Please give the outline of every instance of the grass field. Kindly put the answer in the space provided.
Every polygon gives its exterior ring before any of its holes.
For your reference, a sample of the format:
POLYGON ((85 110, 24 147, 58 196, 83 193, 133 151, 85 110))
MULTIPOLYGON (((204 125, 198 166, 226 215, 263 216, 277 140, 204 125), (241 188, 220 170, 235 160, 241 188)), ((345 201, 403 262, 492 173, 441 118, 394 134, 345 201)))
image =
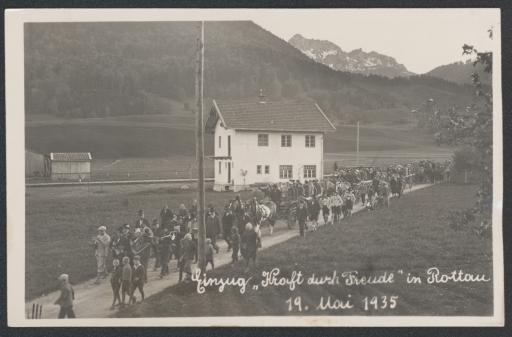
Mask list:
MULTIPOLYGON (((181 202, 188 206, 197 195, 194 190, 184 191, 174 187, 138 186, 76 187, 29 189, 26 195, 26 297, 29 299, 56 289, 56 277, 65 272, 71 275, 73 282, 80 282, 95 277, 96 264, 93 249, 88 245, 97 232, 97 227, 101 224, 107 225, 110 233, 124 223, 134 223, 137 210, 144 209, 148 219, 158 218, 161 208, 166 204, 176 210, 181 202)), ((218 208, 223 207, 227 200, 235 198, 233 193, 221 193, 207 192, 206 199, 218 208)), ((251 192, 246 192, 241 195, 249 199, 251 192)))
MULTIPOLYGON (((195 145, 194 131, 190 123, 194 122, 189 116, 157 115, 145 115, 104 118, 95 118, 75 120, 51 119, 40 121, 33 121, 27 124, 26 131, 26 148, 38 153, 61 152, 91 152, 94 159, 146 158, 156 158, 176 156, 195 156, 195 145)), ((377 126, 373 125, 360 127, 360 151, 383 151, 421 148, 434 146, 433 138, 429 135, 419 132, 414 128, 401 126, 393 127, 383 125, 377 126)), ((356 151, 356 128, 352 126, 339 126, 336 132, 327 134, 323 151, 335 153, 356 151)), ((213 154, 213 138, 212 134, 205 134, 206 153, 213 154)))
MULTIPOLYGON (((97 118, 69 119, 35 115, 27 120, 26 135, 26 147, 37 153, 62 152, 91 152, 93 159, 91 180, 166 179, 195 177, 197 173, 195 157, 195 137, 193 127, 193 117, 189 112, 183 112, 161 115, 140 115, 97 118)), ((431 135, 419 131, 410 124, 401 124, 392 126, 383 124, 363 125, 360 129, 360 137, 361 165, 386 165, 390 163, 401 163, 419 159, 445 160, 448 149, 436 147, 431 135), (396 158, 392 156, 384 161, 377 155, 383 153, 387 155, 394 151, 398 153, 407 153, 396 158)), ((333 133, 326 134, 324 145, 325 161, 325 172, 330 173, 336 160, 340 166, 355 165, 356 137, 357 129, 351 125, 342 125, 333 133), (332 154, 341 155, 336 158, 332 154)), ((205 134, 206 155, 213 155, 213 135, 205 134)), ((213 177, 213 160, 205 161, 207 177, 213 177)), ((41 181, 40 176, 29 177, 30 182, 41 181)))
MULTIPOLYGON (((427 268, 436 267, 445 273, 461 269, 466 272, 482 274, 492 277, 492 253, 491 240, 478 237, 470 231, 453 231, 444 219, 450 210, 473 205, 476 187, 472 186, 452 185, 438 185, 408 195, 399 200, 393 200, 390 208, 359 214, 337 226, 326 226, 302 239, 297 237, 283 244, 259 252, 259 265, 249 273, 253 278, 250 284, 258 284, 261 279, 261 271, 279 267, 282 275, 289 276, 293 270, 306 274, 329 275, 334 271, 358 271, 363 275, 378 275, 385 271, 397 273, 399 269, 416 276, 424 277, 427 268)), ((205 294, 197 294, 194 284, 173 286, 140 304, 118 313, 119 317, 140 317, 258 315, 327 315, 492 315, 492 283, 405 284, 402 277, 397 276, 394 284, 349 287, 332 285, 314 286, 300 286, 292 293, 287 287, 249 288, 246 294, 241 295, 236 287, 227 287, 222 294, 215 288, 208 288, 205 294), (338 310, 314 311, 320 297, 347 298, 350 293, 355 308, 347 311, 338 310), (398 296, 396 309, 365 311, 362 301, 365 296, 398 296), (302 305, 310 308, 309 312, 288 311, 287 298, 301 296, 302 305)), ((219 268, 208 274, 216 277, 243 276, 242 266, 219 268)))

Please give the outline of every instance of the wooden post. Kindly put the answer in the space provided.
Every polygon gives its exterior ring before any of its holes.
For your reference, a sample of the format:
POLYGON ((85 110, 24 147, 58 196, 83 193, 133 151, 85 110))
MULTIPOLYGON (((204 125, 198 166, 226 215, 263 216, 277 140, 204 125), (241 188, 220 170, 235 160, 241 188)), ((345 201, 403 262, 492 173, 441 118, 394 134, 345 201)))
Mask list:
POLYGON ((205 216, 205 198, 204 175, 204 137, 203 114, 203 100, 204 52, 204 22, 201 21, 199 28, 198 46, 196 60, 196 101, 197 99, 196 120, 197 124, 196 131, 196 158, 198 165, 198 248, 198 266, 203 274, 205 270, 205 243, 206 239, 205 216))

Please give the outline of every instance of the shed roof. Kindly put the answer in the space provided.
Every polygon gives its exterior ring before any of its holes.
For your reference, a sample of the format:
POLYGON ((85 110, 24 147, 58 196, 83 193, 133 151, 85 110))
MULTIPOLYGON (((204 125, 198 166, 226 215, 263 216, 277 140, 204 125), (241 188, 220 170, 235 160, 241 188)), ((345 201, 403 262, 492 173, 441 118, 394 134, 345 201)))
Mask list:
POLYGON ((219 117, 226 128, 238 130, 265 131, 315 132, 327 132, 336 130, 334 126, 317 104, 311 101, 261 101, 257 100, 249 101, 219 101, 213 100, 213 106, 206 124, 206 130, 213 132, 219 117))
POLYGON ((52 161, 67 162, 82 162, 91 161, 92 157, 90 152, 68 152, 66 153, 50 153, 50 158, 52 161))

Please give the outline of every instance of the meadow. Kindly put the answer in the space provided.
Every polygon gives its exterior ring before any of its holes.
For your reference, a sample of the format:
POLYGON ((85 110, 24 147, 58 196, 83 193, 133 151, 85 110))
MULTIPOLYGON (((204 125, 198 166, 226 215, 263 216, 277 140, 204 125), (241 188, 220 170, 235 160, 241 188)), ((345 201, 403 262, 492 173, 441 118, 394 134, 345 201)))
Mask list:
MULTIPOLYGON (((107 225, 109 234, 125 223, 134 224, 139 209, 144 209, 147 219, 159 218, 160 211, 166 203, 174 211, 182 202, 188 207, 197 195, 195 190, 181 190, 178 186, 134 185, 129 186, 115 186, 39 188, 28 189, 26 193, 26 233, 25 237, 26 251, 26 298, 29 299, 55 290, 57 286, 56 277, 64 272, 70 274, 74 283, 82 282, 96 276, 96 264, 93 248, 89 245, 97 232, 97 228, 100 224, 107 225)), ((228 200, 234 198, 234 193, 216 193, 209 190, 206 195, 207 203, 212 203, 220 211, 228 200)), ((243 192, 241 197, 249 199, 254 192, 243 192)))
MULTIPOLYGON (((156 158, 178 156, 195 156, 195 136, 193 127, 193 117, 189 114, 182 113, 167 115, 144 115, 81 119, 64 119, 48 118, 40 120, 27 120, 26 135, 26 148, 38 153, 61 152, 91 152, 94 159, 145 158, 156 158)), ((360 129, 360 151, 383 151, 431 147, 435 146, 432 136, 419 131, 411 125, 398 125, 394 126, 382 125, 362 125, 360 129)), ((354 125, 340 125, 335 132, 327 134, 324 146, 324 153, 352 152, 356 151, 356 129, 354 125)), ((213 154, 213 134, 205 134, 206 154, 213 154)))
POLYGON ((336 226, 324 226, 316 232, 308 234, 304 240, 298 237, 259 252, 259 264, 248 274, 244 274, 242 265, 221 267, 207 274, 212 277, 227 277, 252 276, 251 284, 258 284, 261 280, 262 271, 269 271, 276 267, 280 269, 280 276, 290 277, 293 271, 302 271, 304 275, 332 275, 333 271, 357 271, 362 275, 380 275, 386 272, 395 274, 395 283, 360 286, 343 286, 333 285, 311 286, 300 285, 292 292, 286 286, 260 287, 257 291, 250 287, 245 294, 240 294, 238 287, 228 287, 221 293, 214 287, 208 287, 203 295, 197 293, 195 284, 181 284, 171 287, 139 304, 117 313, 119 317, 223 316, 310 315, 492 315, 492 282, 470 283, 426 283, 426 269, 436 266, 443 274, 461 269, 465 272, 486 275, 492 279, 492 248, 491 239, 478 237, 469 229, 455 231, 449 227, 446 218, 450 210, 471 206, 474 201, 475 186, 442 184, 415 192, 397 200, 393 200, 389 209, 380 209, 374 212, 362 212, 336 226), (315 310, 321 298, 348 298, 349 294, 355 308, 348 310, 315 310), (364 297, 395 297, 397 304, 394 309, 371 306, 364 308, 364 297), (406 284, 403 277, 409 273, 424 280, 421 284, 406 284), (298 306, 288 304, 287 299, 301 297, 302 311, 298 311, 298 306))

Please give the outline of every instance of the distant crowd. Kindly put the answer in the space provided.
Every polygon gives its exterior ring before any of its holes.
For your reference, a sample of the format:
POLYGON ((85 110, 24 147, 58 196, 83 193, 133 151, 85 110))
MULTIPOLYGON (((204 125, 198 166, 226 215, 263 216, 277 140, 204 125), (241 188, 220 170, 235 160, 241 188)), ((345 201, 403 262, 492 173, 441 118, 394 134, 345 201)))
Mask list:
MULTIPOLYGON (((321 218, 324 224, 335 224, 351 216, 355 205, 371 210, 381 207, 388 207, 392 196, 401 197, 406 187, 412 188, 413 184, 430 183, 450 180, 451 162, 441 163, 426 160, 403 165, 393 165, 386 168, 370 167, 342 168, 322 180, 293 181, 259 187, 264 193, 264 198, 244 200, 238 195, 226 204, 220 213, 212 204, 208 205, 205 216, 206 234, 206 265, 215 268, 215 254, 219 253, 218 238, 225 240, 234 266, 242 258, 247 272, 251 263, 256 264, 257 250, 262 247, 261 234, 261 224, 269 224, 271 236, 277 219, 285 219, 290 229, 298 223, 299 235, 304 238, 307 232, 316 230, 321 218)), ((154 260, 152 267, 162 279, 170 273, 170 263, 175 259, 179 282, 190 282, 194 264, 198 263, 198 202, 194 199, 188 207, 181 203, 176 211, 167 205, 162 208, 158 217, 151 221, 146 218, 144 210, 139 210, 133 223, 120 225, 117 230, 109 234, 106 225, 99 226, 91 244, 94 250, 97 264, 96 284, 109 276, 113 294, 111 308, 122 307, 137 302, 136 291, 140 296, 140 301, 145 300, 144 286, 148 281, 147 273, 150 259, 154 260)), ((72 306, 74 295, 68 275, 64 274, 59 277, 61 284, 61 297, 55 302, 61 306, 59 318, 74 317, 72 306)))

